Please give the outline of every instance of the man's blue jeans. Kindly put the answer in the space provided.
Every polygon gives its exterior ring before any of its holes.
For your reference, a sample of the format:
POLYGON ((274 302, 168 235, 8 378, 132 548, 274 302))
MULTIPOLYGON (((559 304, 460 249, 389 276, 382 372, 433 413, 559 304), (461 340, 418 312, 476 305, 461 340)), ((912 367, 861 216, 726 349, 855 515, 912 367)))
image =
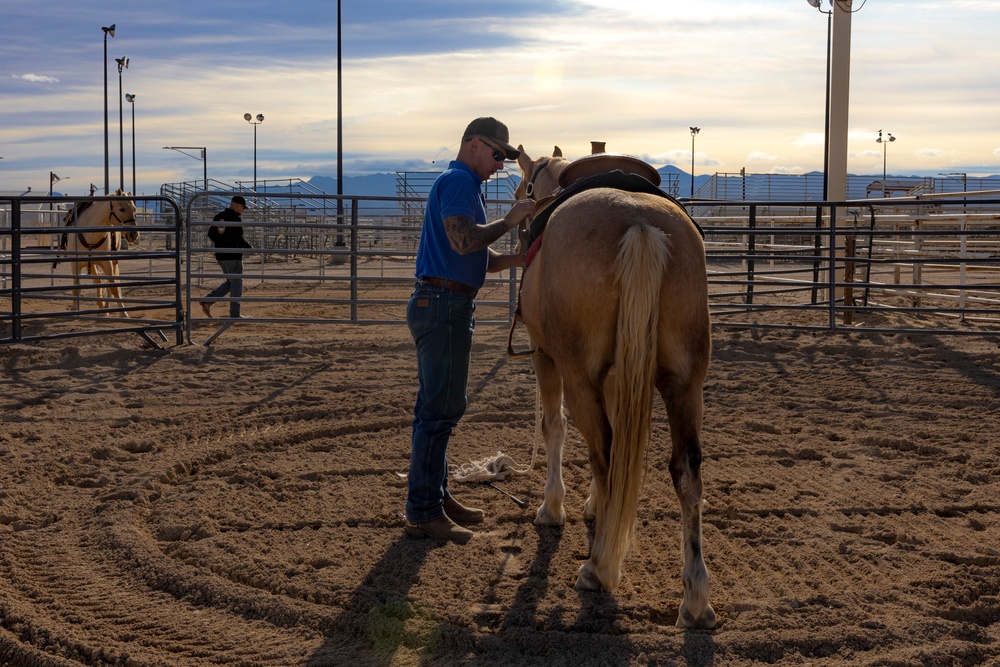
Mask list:
POLYGON ((210 298, 220 298, 229 294, 232 299, 229 304, 230 317, 236 318, 240 317, 241 309, 240 301, 243 290, 243 259, 233 259, 231 260, 217 260, 223 272, 227 274, 224 282, 206 296, 210 298))
POLYGON ((474 300, 467 295, 418 283, 407 306, 407 322, 416 347, 417 357, 418 388, 414 411, 406 515, 410 523, 431 521, 443 515, 443 502, 447 495, 447 446, 453 430, 464 413, 467 405, 467 386, 474 329, 474 300))

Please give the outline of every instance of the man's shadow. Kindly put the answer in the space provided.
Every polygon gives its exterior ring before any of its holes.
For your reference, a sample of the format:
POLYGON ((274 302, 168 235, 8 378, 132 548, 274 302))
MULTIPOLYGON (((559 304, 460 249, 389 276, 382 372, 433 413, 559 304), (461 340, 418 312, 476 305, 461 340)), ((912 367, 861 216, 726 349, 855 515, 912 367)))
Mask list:
POLYGON ((387 661, 369 646, 369 625, 373 611, 407 598, 410 590, 419 580, 420 572, 431 550, 441 546, 430 540, 413 540, 401 534, 399 539, 392 543, 380 559, 355 589, 339 614, 329 621, 329 625, 321 629, 326 637, 324 643, 315 651, 306 664, 310 667, 384 665, 387 661))

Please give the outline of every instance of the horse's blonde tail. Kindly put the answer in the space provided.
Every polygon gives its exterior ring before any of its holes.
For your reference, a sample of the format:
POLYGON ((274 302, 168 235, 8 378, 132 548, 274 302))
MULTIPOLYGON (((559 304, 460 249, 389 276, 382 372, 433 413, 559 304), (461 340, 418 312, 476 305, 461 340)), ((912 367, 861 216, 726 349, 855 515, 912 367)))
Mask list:
POLYGON ((610 591, 619 583, 622 564, 629 548, 635 524, 649 434, 657 359, 657 336, 661 284, 668 259, 668 245, 663 233, 646 223, 633 224, 623 236, 616 262, 619 297, 613 389, 606 402, 612 427, 612 444, 608 467, 608 488, 602 524, 605 532, 604 553, 595 559, 598 577, 610 591))

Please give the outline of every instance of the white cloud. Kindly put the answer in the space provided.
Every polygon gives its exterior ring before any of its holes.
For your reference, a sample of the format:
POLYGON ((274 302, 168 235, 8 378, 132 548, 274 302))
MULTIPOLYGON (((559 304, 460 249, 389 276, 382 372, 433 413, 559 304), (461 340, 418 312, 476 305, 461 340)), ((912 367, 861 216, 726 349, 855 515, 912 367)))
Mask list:
MULTIPOLYGON (((695 171, 796 173, 823 169, 826 18, 799 0, 759 0, 748 4, 721 0, 588 0, 555 4, 551 12, 521 11, 515 32, 491 11, 452 16, 449 2, 435 1, 394 17, 404 3, 370 0, 368 11, 352 16, 345 40, 343 129, 345 166, 349 176, 386 164, 439 163, 454 154, 461 130, 473 116, 494 115, 509 125, 512 140, 533 155, 549 154, 555 144, 570 158, 590 154, 590 140, 607 141, 607 149, 691 170, 693 145, 688 126, 704 127, 696 139, 695 171), (437 34, 461 33, 475 24, 467 38, 438 40, 437 34)), ((209 176, 222 180, 247 179, 252 130, 242 119, 244 111, 268 116, 258 131, 258 172, 268 178, 322 174, 337 153, 337 78, 326 3, 304 0, 295 11, 326 17, 305 28, 281 3, 260 6, 261 22, 238 36, 217 36, 229 15, 208 3, 195 31, 169 11, 162 20, 150 9, 122 11, 113 54, 133 57, 124 90, 140 93, 136 122, 140 191, 153 192, 161 181, 201 175, 201 163, 159 148, 171 144, 209 145, 209 176)), ((892 172, 939 171, 953 158, 955 171, 1000 161, 1000 143, 989 149, 1000 102, 981 63, 1000 58, 1000 43, 993 39, 1000 3, 995 0, 915 0, 901 13, 896 2, 868 2, 856 15, 853 33, 847 170, 853 173, 881 173, 886 154, 892 172), (875 143, 879 127, 899 140, 886 146, 875 143)), ((41 178, 34 190, 48 189, 43 175, 71 156, 79 165, 70 184, 102 178, 102 95, 98 37, 79 34, 79 20, 100 26, 108 19, 84 3, 70 3, 74 11, 51 11, 49 28, 63 36, 60 49, 44 49, 46 38, 28 29, 40 7, 59 8, 56 1, 15 2, 4 17, 8 33, 0 51, 8 76, 0 76, 5 121, 0 128, 5 157, 0 190, 22 188, 21 180, 41 178), (18 153, 37 163, 11 170, 18 153)))
POLYGON ((13 78, 33 83, 58 83, 59 79, 55 77, 40 75, 32 73, 27 73, 22 75, 12 74, 13 78))
POLYGON ((808 132, 800 135, 793 140, 793 145, 800 148, 822 147, 825 142, 825 137, 823 133, 815 132, 808 132))
POLYGON ((804 169, 800 166, 783 166, 777 165, 772 167, 769 173, 774 174, 798 174, 803 173, 804 169))
POLYGON ((655 164, 669 164, 677 166, 682 166, 686 165, 690 168, 691 160, 691 154, 690 150, 686 150, 676 149, 653 155, 648 157, 649 162, 655 164))
POLYGON ((877 158, 881 159, 883 155, 882 151, 875 150, 869 149, 870 150, 858 151, 853 151, 849 152, 849 157, 866 158, 877 158))

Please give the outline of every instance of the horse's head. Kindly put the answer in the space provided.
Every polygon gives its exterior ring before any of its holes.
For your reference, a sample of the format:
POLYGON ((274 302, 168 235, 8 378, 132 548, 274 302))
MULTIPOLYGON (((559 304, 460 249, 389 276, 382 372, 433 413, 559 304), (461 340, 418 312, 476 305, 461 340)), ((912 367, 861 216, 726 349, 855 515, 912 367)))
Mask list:
MULTIPOLYGON (((110 217, 118 225, 135 227, 137 225, 136 218, 137 209, 134 200, 130 199, 122 200, 110 201, 110 217)), ((138 231, 131 229, 123 232, 125 239, 130 243, 135 243, 139 237, 138 231)), ((115 196, 130 196, 131 193, 125 192, 120 188, 115 191, 115 196)))
POLYGON ((537 201, 549 196, 559 189, 558 181, 560 173, 569 165, 569 161, 565 160, 559 147, 555 146, 551 157, 542 157, 534 160, 524 152, 523 146, 518 146, 520 153, 517 161, 522 173, 522 180, 515 192, 515 199, 531 198, 537 201))

